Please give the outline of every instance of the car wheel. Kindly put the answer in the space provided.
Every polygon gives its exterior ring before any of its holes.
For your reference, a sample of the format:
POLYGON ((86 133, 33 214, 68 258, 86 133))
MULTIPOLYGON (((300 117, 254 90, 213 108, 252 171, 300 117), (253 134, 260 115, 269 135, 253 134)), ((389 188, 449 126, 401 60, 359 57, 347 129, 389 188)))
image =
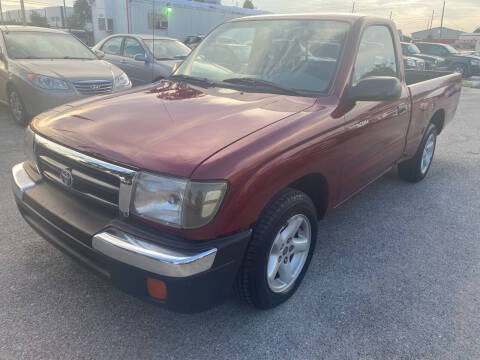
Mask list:
POLYGON ((411 182, 419 182, 426 176, 431 166, 436 146, 437 132, 436 128, 434 124, 430 124, 415 155, 412 159, 403 162, 398 165, 399 175, 402 179, 411 182))
POLYGON ((267 309, 272 308, 286 301, 297 289, 303 278, 311 260, 317 237, 317 220, 315 208, 310 198, 303 192, 288 188, 283 191, 265 208, 256 225, 237 279, 237 293, 247 302, 261 309, 267 309))
POLYGON ((23 125, 27 124, 30 118, 24 106, 24 104, 20 95, 16 89, 12 87, 8 92, 8 100, 11 113, 13 118, 18 124, 23 125))
POLYGON ((461 64, 454 64, 454 66, 453 68, 455 73, 460 73, 463 78, 467 78, 469 77, 468 70, 466 66, 467 65, 461 64))

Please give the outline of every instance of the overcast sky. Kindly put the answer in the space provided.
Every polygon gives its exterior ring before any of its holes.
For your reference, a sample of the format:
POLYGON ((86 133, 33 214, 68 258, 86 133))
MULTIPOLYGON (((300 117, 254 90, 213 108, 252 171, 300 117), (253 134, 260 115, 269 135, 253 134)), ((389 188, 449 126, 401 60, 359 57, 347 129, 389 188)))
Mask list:
MULTIPOLYGON (((435 11, 433 26, 440 26, 440 22, 443 0, 355 0, 355 11, 385 17, 389 17, 392 11, 392 18, 405 33, 409 33, 427 28, 432 15, 432 10, 435 11)), ((351 12, 353 0, 252 0, 257 8, 278 13, 309 12, 351 12)), ((475 28, 480 27, 480 0, 447 0, 445 14, 444 26, 468 32, 472 32, 475 28)), ((63 0, 24 0, 27 8, 63 4, 63 0)), ((0 0, 4 9, 19 8, 19 0, 0 0)), ((242 5, 244 0, 222 0, 223 5, 242 5)), ((72 4, 74 0, 66 0, 67 6, 72 4)))

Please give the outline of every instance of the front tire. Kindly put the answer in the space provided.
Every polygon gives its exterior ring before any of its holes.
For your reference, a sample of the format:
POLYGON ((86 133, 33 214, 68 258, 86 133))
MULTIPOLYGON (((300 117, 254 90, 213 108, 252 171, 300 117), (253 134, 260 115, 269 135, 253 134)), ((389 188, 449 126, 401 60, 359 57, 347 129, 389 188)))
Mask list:
POLYGON ((434 124, 429 124, 421 143, 415 155, 412 159, 403 162, 398 165, 399 176, 404 180, 411 182, 418 182, 424 179, 430 169, 436 147, 437 131, 434 124))
POLYGON ((467 65, 461 64, 454 64, 453 68, 454 72, 459 73, 462 77, 463 78, 467 78, 470 76, 467 65))
POLYGON ((310 198, 303 192, 293 189, 287 188, 280 193, 265 209, 256 225, 241 268, 237 280, 237 291, 242 299, 258 308, 265 309, 273 308, 284 302, 293 295, 303 279, 312 257, 317 237, 317 220, 315 208, 310 198))
POLYGON ((30 117, 26 110, 22 99, 16 88, 12 87, 8 91, 8 100, 11 114, 15 122, 21 125, 27 125, 30 119, 30 117))

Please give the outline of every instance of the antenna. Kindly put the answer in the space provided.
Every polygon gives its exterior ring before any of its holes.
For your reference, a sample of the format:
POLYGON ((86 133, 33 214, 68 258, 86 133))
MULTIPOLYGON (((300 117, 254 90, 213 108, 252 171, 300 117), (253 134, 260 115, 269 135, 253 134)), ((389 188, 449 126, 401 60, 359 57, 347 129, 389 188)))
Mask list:
POLYGON ((155 0, 152 0, 152 53, 151 72, 151 81, 154 82, 154 73, 155 55, 155 29, 156 21, 155 4, 155 0))

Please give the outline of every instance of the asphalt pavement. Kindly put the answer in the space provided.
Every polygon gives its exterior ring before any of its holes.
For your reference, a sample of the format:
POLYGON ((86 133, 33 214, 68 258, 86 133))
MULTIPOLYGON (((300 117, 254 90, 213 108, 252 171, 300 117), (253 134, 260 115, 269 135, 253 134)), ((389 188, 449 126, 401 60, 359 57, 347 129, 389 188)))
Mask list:
POLYGON ((50 245, 31 230, 18 214, 10 188, 10 168, 23 159, 23 129, 12 122, 5 107, 0 109, 0 359, 335 359, 480 359, 480 90, 465 88, 455 120, 440 136, 431 172, 423 182, 416 184, 401 182, 393 171, 380 179, 320 223, 319 242, 308 272, 298 291, 288 302, 273 310, 259 311, 245 305, 232 296, 224 305, 197 315, 176 314, 124 294, 50 245))

